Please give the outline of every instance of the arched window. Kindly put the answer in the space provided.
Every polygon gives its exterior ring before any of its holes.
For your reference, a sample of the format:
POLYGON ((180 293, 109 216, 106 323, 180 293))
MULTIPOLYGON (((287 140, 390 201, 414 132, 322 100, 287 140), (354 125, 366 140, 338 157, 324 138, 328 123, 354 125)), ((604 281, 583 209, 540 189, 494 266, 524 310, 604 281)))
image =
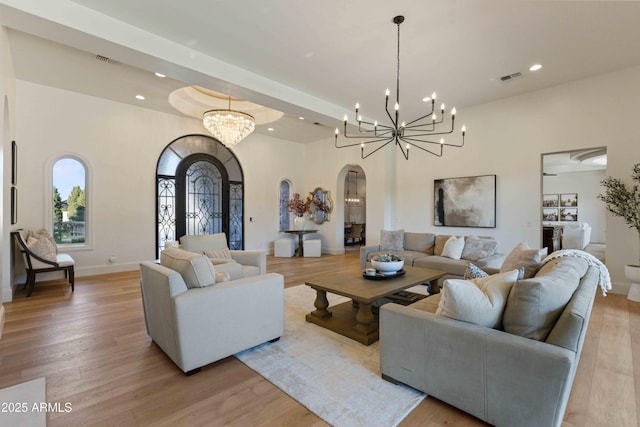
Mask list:
POLYGON ((83 161, 75 157, 69 156, 59 157, 53 164, 52 173, 52 190, 50 194, 52 206, 52 233, 57 245, 86 245, 88 240, 87 232, 88 204, 87 184, 88 180, 87 169, 83 161))
POLYGON ((280 189, 279 194, 280 198, 279 211, 279 231, 290 230, 290 216, 288 208, 288 204, 290 200, 291 194, 291 183, 287 180, 283 180, 280 184, 280 189))

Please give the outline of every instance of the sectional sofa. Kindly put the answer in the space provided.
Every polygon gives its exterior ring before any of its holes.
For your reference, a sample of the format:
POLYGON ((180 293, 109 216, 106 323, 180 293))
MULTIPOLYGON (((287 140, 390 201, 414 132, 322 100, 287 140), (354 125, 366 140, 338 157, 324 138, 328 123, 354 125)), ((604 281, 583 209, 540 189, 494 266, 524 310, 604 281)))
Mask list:
POLYGON ((448 273, 437 281, 440 286, 448 278, 462 278, 468 266, 471 262, 486 271, 492 273, 497 272, 504 261, 505 255, 496 252, 498 243, 491 237, 465 236, 465 247, 462 252, 460 259, 454 259, 442 255, 446 243, 452 235, 439 235, 431 233, 406 232, 402 230, 388 231, 384 229, 381 233, 381 243, 377 245, 372 245, 361 247, 360 252, 360 267, 364 270, 374 256, 386 253, 393 253, 403 258, 406 265, 434 269, 444 271, 448 273), (394 235, 389 238, 390 233, 394 235))

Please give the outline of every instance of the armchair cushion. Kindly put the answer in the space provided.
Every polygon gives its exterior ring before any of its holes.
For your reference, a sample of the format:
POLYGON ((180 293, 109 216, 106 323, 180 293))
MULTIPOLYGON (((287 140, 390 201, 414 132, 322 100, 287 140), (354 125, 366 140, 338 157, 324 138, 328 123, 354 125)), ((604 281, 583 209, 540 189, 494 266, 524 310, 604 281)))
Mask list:
POLYGON ((471 280, 451 279, 445 281, 439 305, 436 314, 462 321, 491 328, 500 328, 502 324, 502 316, 511 288, 517 280, 518 272, 513 271, 471 280))
POLYGON ((206 256, 176 248, 172 248, 162 251, 160 259, 162 265, 180 273, 188 289, 195 288, 206 287, 214 284, 216 279, 214 268, 211 262, 206 256))

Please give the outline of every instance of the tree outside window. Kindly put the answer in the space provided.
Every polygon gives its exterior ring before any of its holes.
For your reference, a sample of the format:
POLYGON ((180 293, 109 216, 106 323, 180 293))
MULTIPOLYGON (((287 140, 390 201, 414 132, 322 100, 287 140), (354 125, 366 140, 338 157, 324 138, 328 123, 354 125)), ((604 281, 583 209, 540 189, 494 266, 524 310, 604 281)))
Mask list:
POLYGON ((86 214, 86 169, 82 162, 73 158, 62 158, 55 162, 53 169, 53 235, 57 244, 84 244, 86 240, 86 224, 85 220, 86 214))

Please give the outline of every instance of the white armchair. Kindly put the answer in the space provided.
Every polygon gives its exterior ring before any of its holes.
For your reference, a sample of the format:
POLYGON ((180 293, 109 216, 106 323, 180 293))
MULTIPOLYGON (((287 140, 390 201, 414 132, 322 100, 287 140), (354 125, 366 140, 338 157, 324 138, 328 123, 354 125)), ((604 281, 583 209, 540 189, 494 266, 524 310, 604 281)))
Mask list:
POLYGON ((233 280, 244 277, 248 277, 266 273, 266 251, 229 250, 225 233, 214 233, 216 234, 192 235, 187 235, 180 237, 180 246, 184 250, 200 254, 204 254, 208 256, 216 267, 216 271, 228 272, 233 280))
POLYGON ((282 335, 284 328, 284 280, 281 275, 273 273, 217 283, 211 273, 216 267, 197 265, 203 259, 208 262, 203 256, 192 254, 193 258, 200 258, 194 262, 187 256, 174 262, 182 265, 169 264, 171 268, 151 262, 140 263, 141 277, 140 282, 146 327, 151 338, 187 376, 196 372, 203 366, 265 342, 278 340, 282 335), (202 282, 203 287, 193 287, 193 280, 202 282), (181 270, 183 274, 173 269, 181 270))

